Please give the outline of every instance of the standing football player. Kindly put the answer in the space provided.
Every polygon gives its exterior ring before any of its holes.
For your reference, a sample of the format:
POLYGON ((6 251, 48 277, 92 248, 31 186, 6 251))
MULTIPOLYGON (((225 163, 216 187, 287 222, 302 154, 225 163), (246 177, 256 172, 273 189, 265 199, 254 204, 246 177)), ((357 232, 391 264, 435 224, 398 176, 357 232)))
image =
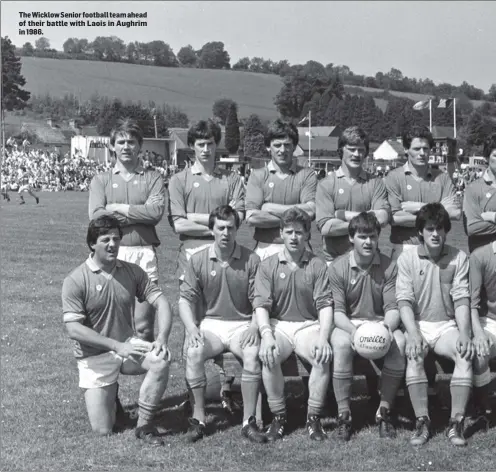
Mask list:
POLYGON ((283 213, 280 223, 280 236, 284 244, 282 249, 260 263, 256 276, 254 301, 255 315, 261 336, 260 357, 262 361, 262 377, 273 419, 267 434, 268 441, 275 441, 283 437, 286 424, 286 407, 284 391, 284 380, 281 365, 293 352, 312 366, 309 381, 309 395, 306 427, 311 440, 323 441, 327 436, 322 427, 320 419, 323 413, 327 389, 330 379, 330 363, 332 356, 330 338, 333 322, 333 302, 326 264, 306 248, 311 229, 311 217, 300 208, 291 208, 283 213))
POLYGON ((353 341, 357 327, 368 321, 378 321, 383 323, 391 333, 392 344, 384 359, 380 385, 381 397, 376 416, 380 437, 387 438, 396 438, 396 432, 391 416, 391 410, 405 371, 405 337, 399 328, 400 318, 396 300, 396 283, 397 267, 390 257, 380 253, 378 246, 381 226, 376 216, 372 213, 362 212, 350 220, 348 229, 350 242, 353 248, 349 253, 338 257, 330 267, 329 274, 334 303, 334 317, 335 327, 331 336, 331 344, 334 356, 332 378, 334 392, 338 407, 338 438, 347 442, 350 438, 352 427, 350 403, 350 397, 353 378, 353 359, 355 355, 353 341))
POLYGON ((336 257, 349 251, 351 247, 348 230, 351 219, 363 211, 374 213, 382 227, 388 225, 390 208, 387 197, 387 192, 383 179, 365 171, 363 165, 369 151, 369 140, 367 134, 360 128, 355 125, 344 130, 338 141, 338 153, 341 159, 341 166, 318 183, 316 195, 316 219, 317 225, 323 237, 325 259, 329 266, 336 257))
POLYGON ((473 181, 465 190, 463 203, 464 221, 468 238, 468 242, 469 252, 471 253, 477 248, 496 241, 496 133, 493 133, 485 139, 483 150, 483 155, 487 161, 488 167, 483 174, 481 178, 473 181))
MULTIPOLYGON (((223 205, 230 205, 237 211, 240 221, 244 220, 245 201, 244 203, 245 192, 243 184, 237 172, 220 169, 216 164, 216 150, 221 140, 221 128, 211 120, 202 120, 188 129, 187 142, 195 154, 195 161, 193 165, 172 176, 169 183, 169 221, 181 242, 178 255, 176 275, 181 286, 187 268, 190 257, 213 243, 214 237, 209 227, 209 221, 210 213, 216 208, 223 205)), ((224 408, 231 412, 234 406, 231 395, 231 384, 235 378, 225 377, 222 387, 221 395, 224 408)), ((205 309, 197 302, 197 325, 204 315, 205 309)))
POLYGON ((296 126, 289 122, 277 119, 268 126, 265 135, 265 144, 271 156, 271 160, 266 167, 252 170, 246 189, 246 215, 247 223, 255 228, 253 236, 256 242, 255 252, 259 255, 262 260, 280 251, 284 246, 280 231, 280 219, 285 211, 294 207, 302 209, 310 216, 312 221, 315 217, 315 196, 317 184, 317 179, 313 169, 299 166, 293 156, 299 138, 296 126))
MULTIPOLYGON (((95 175, 91 181, 89 193, 89 217, 92 219, 104 214, 111 214, 119 220, 123 231, 122 243, 119 249, 118 259, 138 264, 148 275, 153 283, 158 284, 159 275, 156 248, 161 244, 155 228, 161 220, 165 209, 165 190, 161 174, 153 170, 145 170, 140 163, 139 155, 143 140, 143 133, 136 121, 129 119, 121 119, 110 133, 110 148, 116 159, 115 164, 111 170, 95 175)), ((137 335, 141 338, 150 342, 154 337, 154 310, 147 301, 137 302, 135 315, 137 335)))
POLYGON ((21 205, 26 203, 22 194, 24 192, 26 192, 35 199, 36 203, 39 204, 39 198, 33 193, 32 188, 32 184, 33 176, 32 172, 27 170, 25 166, 20 166, 18 173, 18 184, 19 186, 18 193, 21 205))
POLYGON ((454 446, 463 446, 467 444, 463 434, 465 412, 472 386, 472 353, 469 281, 469 260, 464 252, 446 243, 446 239, 451 227, 450 215, 440 203, 430 203, 421 208, 416 217, 416 229, 420 243, 416 248, 402 253, 397 260, 398 271, 396 289, 396 295, 402 322, 405 328, 407 365, 406 370, 406 382, 416 418, 416 430, 410 441, 413 446, 420 446, 426 443, 431 435, 430 420, 428 409, 428 383, 424 366, 424 359, 429 350, 438 355, 453 360, 455 365, 450 385, 451 395, 451 415, 447 432, 448 439, 454 446))
POLYGON ((415 126, 402 135, 402 141, 408 161, 402 166, 389 172, 385 180, 391 211, 391 226, 390 241, 393 247, 393 258, 397 259, 403 250, 407 250, 420 244, 418 233, 415 226, 417 214, 426 203, 441 202, 452 219, 457 220, 461 218, 461 211, 456 204, 456 192, 449 174, 433 168, 429 164, 429 154, 434 145, 434 139, 428 128, 415 126))
POLYGON ((151 445, 163 445, 163 441, 152 421, 158 409, 168 381, 170 354, 167 345, 172 323, 172 317, 169 303, 158 287, 138 265, 119 260, 118 253, 123 233, 118 220, 110 215, 103 215, 89 222, 87 244, 91 251, 89 258, 69 274, 64 280, 62 292, 63 318, 68 335, 74 342, 74 351, 79 372, 79 386, 83 389, 87 411, 92 429, 98 434, 105 435, 111 434, 116 420, 116 403, 119 374, 132 375, 146 374, 140 389, 138 404, 139 419, 135 433, 137 438, 151 445), (141 301, 147 300, 156 309, 158 322, 158 336, 152 343, 135 337, 135 298, 141 301))
POLYGON ((241 383, 244 411, 242 434, 251 441, 259 443, 266 442, 266 437, 257 427, 255 413, 261 383, 261 368, 258 356, 259 346, 258 330, 253 318, 252 302, 256 271, 260 260, 255 253, 236 242, 236 236, 240 223, 239 215, 232 207, 225 205, 214 210, 209 216, 209 227, 215 238, 213 244, 191 256, 181 288, 179 304, 179 313, 187 331, 186 380, 193 397, 193 416, 190 420, 188 435, 192 443, 204 437, 205 427, 205 398, 206 378, 204 361, 227 351, 232 352, 243 364, 241 383), (198 327, 195 315, 198 302, 206 308, 198 327))

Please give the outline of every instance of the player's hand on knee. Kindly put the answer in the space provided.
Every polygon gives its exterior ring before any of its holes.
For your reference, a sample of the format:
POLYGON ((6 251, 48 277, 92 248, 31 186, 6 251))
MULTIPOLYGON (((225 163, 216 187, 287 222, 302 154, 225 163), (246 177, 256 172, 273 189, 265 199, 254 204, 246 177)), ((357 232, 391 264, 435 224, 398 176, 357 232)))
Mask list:
POLYGON ((456 348, 461 357, 468 360, 471 360, 473 355, 473 347, 471 339, 466 334, 460 334, 457 340, 456 344, 456 348))
POLYGON ((421 357, 425 348, 425 342, 420 333, 416 333, 411 335, 409 334, 406 346, 405 353, 408 359, 412 360, 416 360, 417 358, 421 357))
POLYGON ((158 339, 152 343, 152 351, 154 355, 163 360, 169 360, 170 354, 168 350, 167 343, 158 339))
POLYGON ((491 340, 483 331, 475 334, 472 342, 474 347, 474 356, 476 353, 477 357, 485 357, 489 356, 492 344, 491 340))
POLYGON ((270 368, 275 364, 275 359, 279 354, 279 349, 277 345, 276 341, 273 335, 266 334, 262 338, 259 354, 262 364, 270 368))
POLYGON ((199 328, 195 326, 188 334, 189 347, 196 348, 204 345, 204 339, 203 334, 199 328))
POLYGON ((137 338, 133 338, 131 343, 130 341, 116 343, 115 351, 120 357, 127 358, 133 355, 142 356, 150 352, 151 348, 151 343, 141 340, 137 338))
POLYGON ((312 355, 315 360, 317 364, 325 364, 329 362, 332 357, 332 350, 330 345, 327 340, 320 340, 316 342, 312 348, 312 355))
POLYGON ((244 331, 240 337, 240 346, 243 350, 246 347, 254 346, 254 345, 258 344, 258 329, 255 327, 251 326, 246 330, 244 331))

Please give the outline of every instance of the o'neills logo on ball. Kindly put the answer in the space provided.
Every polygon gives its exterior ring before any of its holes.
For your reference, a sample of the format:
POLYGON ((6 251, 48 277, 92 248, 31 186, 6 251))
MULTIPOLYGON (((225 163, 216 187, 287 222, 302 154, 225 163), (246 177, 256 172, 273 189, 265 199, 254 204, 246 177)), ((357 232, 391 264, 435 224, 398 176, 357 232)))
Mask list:
POLYGON ((386 344, 386 338, 382 336, 362 336, 359 338, 359 342, 362 343, 366 343, 368 342, 373 343, 386 344))

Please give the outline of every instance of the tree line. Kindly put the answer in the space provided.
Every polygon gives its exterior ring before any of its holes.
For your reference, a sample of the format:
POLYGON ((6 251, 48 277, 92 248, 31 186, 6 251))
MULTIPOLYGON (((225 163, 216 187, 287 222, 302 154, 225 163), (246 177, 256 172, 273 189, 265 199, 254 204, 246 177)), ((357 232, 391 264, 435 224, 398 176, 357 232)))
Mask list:
POLYGON ((274 74, 282 77, 302 71, 306 74, 331 75, 338 74, 346 85, 353 86, 447 97, 462 95, 471 100, 484 100, 496 102, 496 83, 492 84, 487 93, 465 81, 458 86, 445 82, 436 85, 430 78, 420 79, 404 76, 399 69, 392 67, 389 72, 378 71, 373 77, 355 73, 346 65, 337 65, 330 63, 325 65, 311 59, 304 64, 290 64, 288 60, 275 61, 261 57, 243 57, 231 66, 231 59, 222 41, 207 42, 199 50, 190 45, 183 46, 176 55, 170 45, 161 40, 146 42, 135 41, 127 43, 115 36, 98 36, 92 41, 82 38, 68 38, 63 45, 63 51, 51 49, 49 39, 42 37, 36 40, 34 45, 27 41, 18 51, 19 55, 70 59, 93 60, 160 66, 160 67, 185 67, 215 69, 229 69, 257 73, 274 74))

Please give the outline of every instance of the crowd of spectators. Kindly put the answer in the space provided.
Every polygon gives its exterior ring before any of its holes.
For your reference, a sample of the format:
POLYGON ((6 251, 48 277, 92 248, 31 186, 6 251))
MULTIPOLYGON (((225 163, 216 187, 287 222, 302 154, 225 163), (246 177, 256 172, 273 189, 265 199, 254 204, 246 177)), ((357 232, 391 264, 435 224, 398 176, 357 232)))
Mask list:
MULTIPOLYGON (((33 148, 28 141, 19 146, 7 143, 2 155, 1 174, 2 187, 12 191, 17 191, 20 185, 19 174, 21 168, 25 168, 30 177, 30 184, 35 191, 47 191, 51 192, 68 191, 88 191, 92 177, 96 174, 110 169, 113 165, 112 160, 106 164, 97 162, 77 154, 71 157, 69 152, 62 156, 58 151, 52 151, 33 148)), ((144 168, 151 167, 159 171, 166 180, 171 170, 165 165, 152 166, 148 161, 144 161, 144 168)))

